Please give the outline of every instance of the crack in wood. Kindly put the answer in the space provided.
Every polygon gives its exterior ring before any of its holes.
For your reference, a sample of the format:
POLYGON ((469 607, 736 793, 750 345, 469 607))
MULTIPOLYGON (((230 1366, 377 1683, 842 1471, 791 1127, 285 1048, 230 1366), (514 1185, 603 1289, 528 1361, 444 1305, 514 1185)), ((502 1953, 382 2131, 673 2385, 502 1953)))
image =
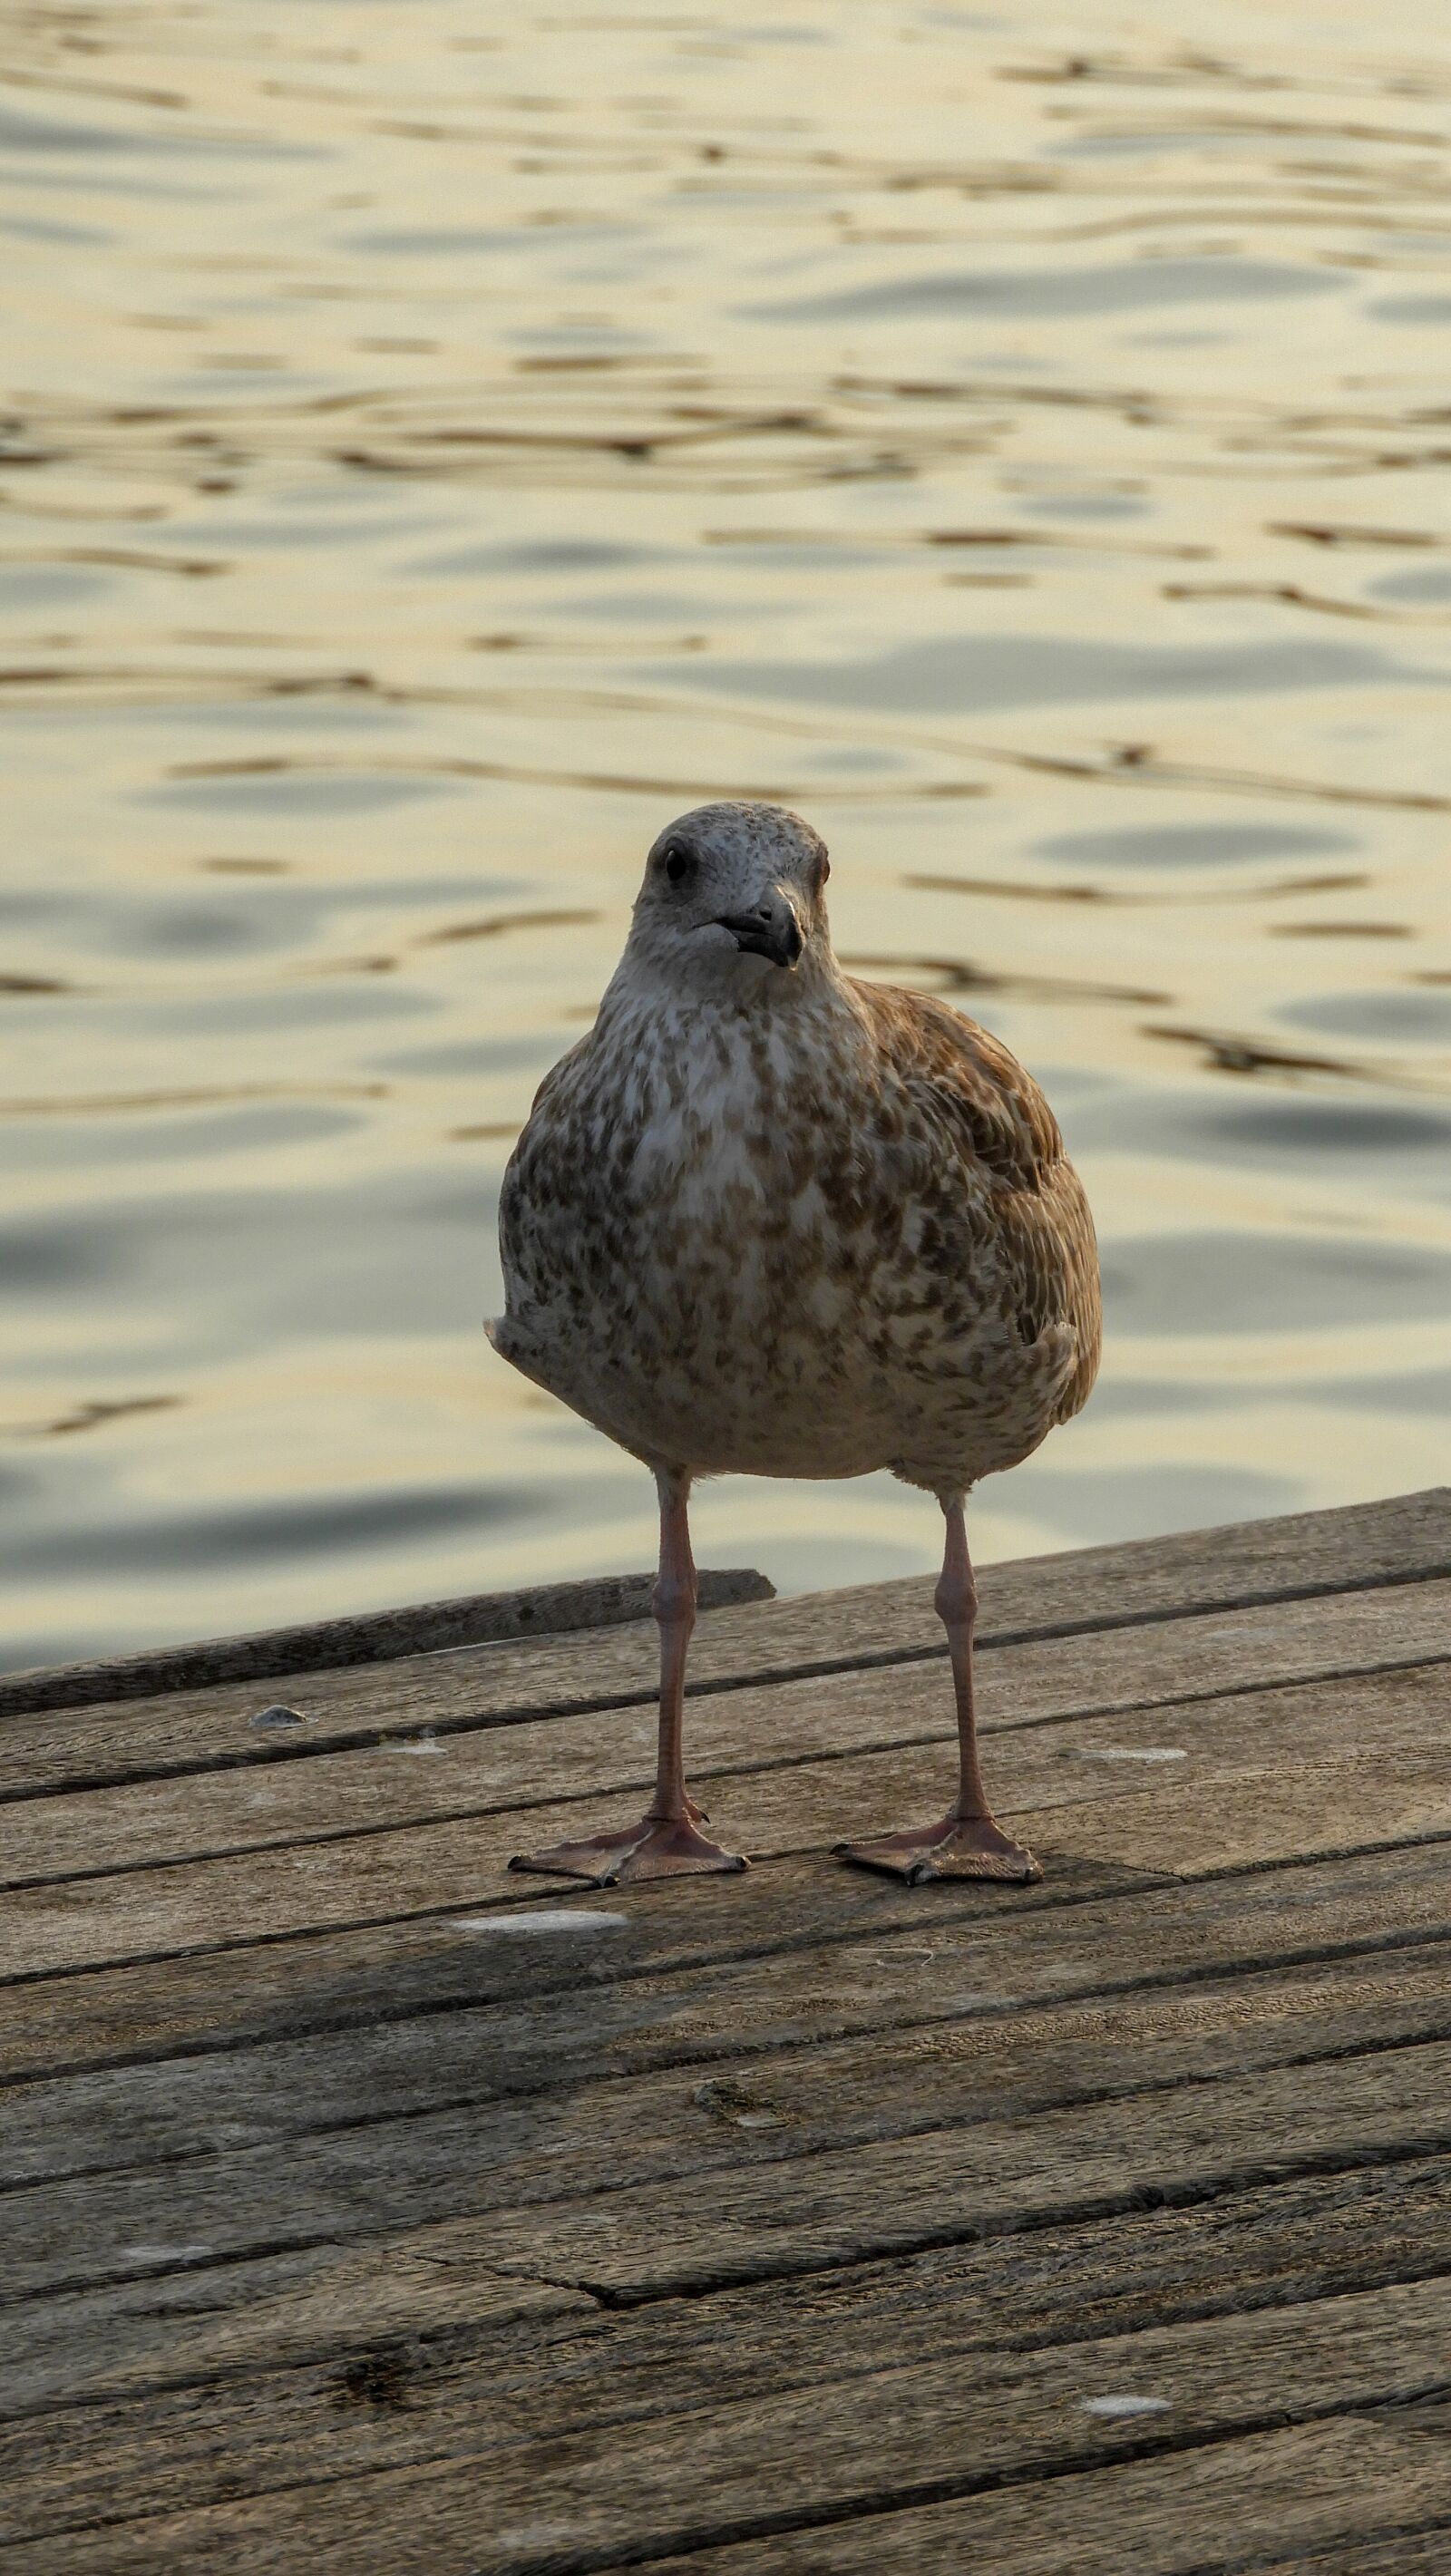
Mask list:
MULTIPOLYGON (((147 1797, 148 1786, 257 1764, 227 1749, 232 1697, 120 1711, 62 1729, 57 1769, 24 1720, 0 1732, 12 1801, 68 1794, 89 1768, 115 1804, 53 1811, 77 1837, 59 1865, 14 1816, 19 1972, 10 1982, 5 2205, 18 2257, 0 2336, 0 2486, 26 2571, 203 2562, 343 2565, 404 2523, 429 2548, 435 2503, 464 2556, 537 2576, 729 2557, 731 2576, 796 2562, 813 2569, 944 2563, 942 2511, 979 2495, 1048 2499, 1069 2540, 1108 2479, 1129 2517, 1163 2512, 1138 2467, 1219 2494, 1274 2470, 1281 2515, 1263 2534, 1286 2576, 1408 2576, 1376 2535, 1448 2528, 1451 2014, 1439 1854, 1451 1837, 1437 1715, 1444 1646, 1444 1496, 1010 1569, 997 1578, 999 1646, 1147 1631, 1142 1645, 999 1663, 989 1697, 1013 1801, 1063 1815, 1066 1879, 1024 1902, 916 1906, 822 1873, 773 1782, 864 1804, 906 1786, 917 1750, 940 1744, 935 1677, 876 1688, 869 1676, 941 1662, 921 1584, 722 1616, 697 1691, 704 1779, 739 1778, 769 1857, 736 1910, 631 1902, 619 1948, 451 1942, 482 1820, 536 1807, 533 1743, 483 1748, 525 1718, 648 1708, 642 1633, 482 1662, 340 1674, 306 1759, 415 1724, 411 1692, 443 1693, 428 1722, 456 1743, 448 1808, 413 1815, 425 1769, 284 1775, 264 1756, 282 1842, 254 1843, 239 1790, 147 1797), (1056 1752, 1091 1722, 1176 1724, 1209 1762, 1081 1800, 1056 1752), (1338 2523, 1284 2513, 1324 2458, 1335 2469, 1338 2523), (1119 2420, 1097 2401, 1125 2388, 1161 2410, 1119 2420), (1316 1607, 1217 1633, 1229 1613, 1316 1607), (560 2520, 531 2540, 535 2496, 560 2520)), ((1206 2520, 1201 2576, 1247 2566, 1244 2513, 1232 2542, 1206 2520)), ((634 1759, 615 1731, 578 1794, 601 1801, 634 1759)), ((546 1739, 573 1761, 590 1730, 546 1739)))

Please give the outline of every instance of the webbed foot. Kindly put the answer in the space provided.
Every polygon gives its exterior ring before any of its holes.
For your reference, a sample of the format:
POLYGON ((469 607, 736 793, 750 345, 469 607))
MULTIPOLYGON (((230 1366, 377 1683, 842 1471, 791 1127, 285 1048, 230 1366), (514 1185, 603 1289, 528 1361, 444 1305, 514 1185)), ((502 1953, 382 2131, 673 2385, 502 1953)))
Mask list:
POLYGON ((743 1855, 730 1852, 698 1830, 698 1824, 707 1820, 692 1804, 689 1814, 675 1821, 648 1815, 631 1827, 559 1844, 509 1860, 510 1870, 569 1876, 602 1887, 646 1879, 744 1870, 749 1865, 743 1855))
POLYGON ((899 1831, 865 1841, 835 1845, 837 1855, 849 1862, 903 1878, 914 1885, 941 1878, 987 1879, 1026 1885, 1041 1879, 1044 1872, 1034 1856, 988 1817, 962 1818, 951 1814, 932 1827, 899 1831))

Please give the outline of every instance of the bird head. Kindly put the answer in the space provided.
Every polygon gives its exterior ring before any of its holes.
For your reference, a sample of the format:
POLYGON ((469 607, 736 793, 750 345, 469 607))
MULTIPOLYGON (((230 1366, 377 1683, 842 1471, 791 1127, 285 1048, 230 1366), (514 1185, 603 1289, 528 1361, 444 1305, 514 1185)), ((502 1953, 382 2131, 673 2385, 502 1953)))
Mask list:
POLYGON ((784 808, 758 803, 722 802, 696 808, 668 826, 652 846, 634 912, 627 956, 695 985, 740 994, 775 987, 830 951, 823 892, 829 870, 825 845, 809 825, 784 808))

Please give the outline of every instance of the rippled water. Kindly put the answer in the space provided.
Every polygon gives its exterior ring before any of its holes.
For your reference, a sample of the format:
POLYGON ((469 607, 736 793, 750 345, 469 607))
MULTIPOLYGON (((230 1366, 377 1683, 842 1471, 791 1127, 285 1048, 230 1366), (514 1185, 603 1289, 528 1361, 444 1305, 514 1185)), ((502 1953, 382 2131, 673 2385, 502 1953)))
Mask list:
MULTIPOLYGON (((0 429, 0 696, 6 752, 2 1263, 9 1363, 0 1472, 12 1664, 650 1560, 653 1500, 643 1473, 492 1359, 477 1327, 496 1302, 496 1183, 539 1076, 586 1023, 619 944, 645 845, 674 810, 718 792, 787 798, 829 835, 838 947, 864 969, 961 998, 1044 1078, 1090 1186, 1104 1243, 1111 1339, 1089 1413, 976 1505, 979 1550, 996 1555, 1411 1488, 1445 1472, 1451 1246, 1447 463, 1451 82, 1441 14, 1325 5, 1034 13, 809 0, 780 19, 694 5, 522 14, 477 1, 101 4, 10 12, 0 37, 7 401, 0 429)), ((800 1586, 925 1567, 938 1541, 932 1507, 884 1479, 827 1488, 724 1482, 699 1497, 700 1551, 800 1586)))

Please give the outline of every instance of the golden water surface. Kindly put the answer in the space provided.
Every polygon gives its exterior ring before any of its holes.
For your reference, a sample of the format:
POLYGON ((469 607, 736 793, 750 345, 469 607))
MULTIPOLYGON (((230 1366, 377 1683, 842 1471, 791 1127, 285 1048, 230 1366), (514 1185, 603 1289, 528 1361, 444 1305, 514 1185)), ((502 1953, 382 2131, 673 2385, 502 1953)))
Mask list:
MULTIPOLYGON (((830 838, 837 946, 861 970, 944 993, 1000 1031, 1046 1083, 1090 1188, 1104 1245, 1110 1340, 1086 1416, 975 1503, 982 1555, 1050 1548, 1411 1488, 1445 1472, 1451 1254, 1448 670, 1451 666, 1451 46, 1444 9, 1196 0, 1170 11, 967 9, 894 0, 506 9, 493 0, 102 0, 8 11, 0 37, 4 404, 0 427, 0 719, 4 726, 3 974, 4 1658, 22 1663, 650 1561, 654 1500, 645 1474, 490 1357, 478 1324, 500 1302, 493 1213, 500 1172, 540 1075, 585 1026, 619 946, 645 846, 674 811, 720 793, 788 799, 830 838)), ((726 1481, 699 1494, 698 1552, 802 1587, 925 1567, 939 1539, 933 1507, 882 1478, 824 1488, 726 1481)))

